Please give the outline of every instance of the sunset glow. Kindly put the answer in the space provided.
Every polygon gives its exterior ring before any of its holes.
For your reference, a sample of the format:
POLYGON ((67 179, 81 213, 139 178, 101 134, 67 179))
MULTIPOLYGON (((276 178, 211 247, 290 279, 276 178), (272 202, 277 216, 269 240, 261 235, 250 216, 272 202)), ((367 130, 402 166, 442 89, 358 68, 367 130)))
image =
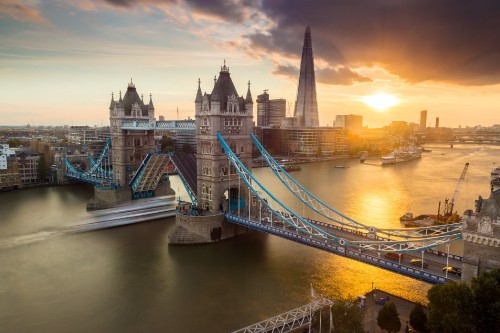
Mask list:
POLYGON ((394 106, 399 103, 399 99, 395 96, 390 94, 382 93, 377 93, 377 94, 366 96, 363 98, 363 102, 368 105, 377 110, 378 111, 384 111, 393 106, 394 106))
POLYGON ((157 114, 169 119, 194 117, 194 100, 200 78, 203 92, 210 93, 214 78, 225 58, 239 95, 245 94, 249 80, 254 100, 264 90, 268 90, 271 99, 283 98, 293 107, 287 114, 292 115, 295 104, 305 26, 311 26, 320 127, 330 125, 338 115, 354 113, 361 115, 365 126, 381 127, 391 122, 389 110, 397 109, 398 121, 415 121, 420 110, 429 109, 429 118, 439 117, 444 127, 486 125, 498 122, 497 109, 500 87, 500 64, 497 45, 492 45, 500 30, 495 0, 487 0, 488 5, 470 7, 450 0, 417 2, 412 6, 363 0, 367 7, 335 0, 312 4, 303 0, 290 4, 280 1, 268 2, 235 0, 231 7, 223 1, 203 1, 103 0, 65 1, 4 0, 0 12, 0 84, 3 94, 0 107, 3 125, 109 125, 108 109, 112 91, 117 97, 132 77, 139 91, 147 96, 151 93, 157 114), (440 23, 442 33, 436 33, 435 21, 440 23), (422 47, 423 37, 427 44, 436 47, 422 47), (450 6, 458 9, 450 13, 450 6))

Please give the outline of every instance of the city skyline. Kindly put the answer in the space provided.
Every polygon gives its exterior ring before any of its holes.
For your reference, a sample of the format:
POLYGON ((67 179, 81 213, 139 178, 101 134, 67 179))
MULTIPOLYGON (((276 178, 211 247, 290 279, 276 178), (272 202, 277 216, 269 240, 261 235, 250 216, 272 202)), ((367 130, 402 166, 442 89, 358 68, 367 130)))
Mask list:
POLYGON ((411 1, 404 5, 384 1, 376 3, 365 1, 362 6, 334 1, 318 1, 312 6, 302 0, 291 6, 284 2, 263 3, 236 0, 230 5, 223 1, 133 1, 124 0, 64 2, 59 1, 7 0, 0 7, 0 26, 3 32, 0 47, 0 81, 4 91, 0 105, 3 125, 107 125, 110 94, 125 93, 130 77, 145 96, 152 93, 157 115, 176 120, 178 107, 180 120, 193 116, 198 77, 208 93, 213 79, 225 58, 236 86, 243 87, 249 79, 254 97, 267 88, 271 98, 284 98, 293 105, 286 113, 291 116, 296 95, 304 29, 309 24, 313 32, 319 118, 321 126, 332 125, 337 114, 360 114, 365 125, 378 128, 396 120, 418 123, 421 110, 428 110, 428 123, 439 117, 442 127, 490 125, 498 122, 498 102, 500 95, 500 44, 497 37, 500 25, 494 17, 500 6, 493 1, 484 1, 482 6, 463 1, 453 2, 411 1), (397 103, 381 112, 366 102, 372 96, 385 96, 396 97, 397 103))

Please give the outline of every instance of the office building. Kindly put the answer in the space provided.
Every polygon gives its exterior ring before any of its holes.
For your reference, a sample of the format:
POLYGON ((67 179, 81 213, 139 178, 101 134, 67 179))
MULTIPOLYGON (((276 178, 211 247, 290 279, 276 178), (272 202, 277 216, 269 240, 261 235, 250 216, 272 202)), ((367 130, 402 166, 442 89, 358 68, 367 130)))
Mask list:
POLYGON ((336 118, 335 123, 335 127, 341 128, 349 131, 350 133, 355 134, 360 134, 362 130, 362 125, 363 117, 360 115, 349 114, 351 115, 337 115, 336 118))
POLYGON ((427 118, 427 110, 422 110, 420 113, 420 129, 422 130, 426 128, 427 118))
POLYGON ((294 112, 294 117, 298 118, 298 127, 318 127, 319 123, 317 99, 315 80, 314 61, 312 47, 311 31, 309 26, 307 26, 305 33, 301 62, 298 89, 294 112))
POLYGON ((257 126, 263 126, 280 127, 282 123, 286 116, 286 99, 270 99, 266 89, 265 92, 257 97, 257 126))

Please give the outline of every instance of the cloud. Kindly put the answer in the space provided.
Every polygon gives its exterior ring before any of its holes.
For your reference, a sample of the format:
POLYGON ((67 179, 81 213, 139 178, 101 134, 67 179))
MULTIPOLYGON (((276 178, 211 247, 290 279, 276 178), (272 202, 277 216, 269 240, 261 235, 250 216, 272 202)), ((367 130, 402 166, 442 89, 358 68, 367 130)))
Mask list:
POLYGON ((275 24, 270 30, 247 35, 253 50, 264 52, 277 52, 285 57, 292 53, 300 53, 304 30, 307 25, 311 25, 315 58, 325 62, 331 68, 336 68, 340 65, 351 68, 357 68, 377 65, 409 82, 419 82, 428 80, 449 82, 465 85, 483 85, 500 83, 500 39, 498 35, 500 28, 500 2, 496 0, 481 0, 477 1, 461 0, 413 0, 403 1, 383 0, 375 1, 371 0, 343 1, 338 0, 292 1, 262 1, 262 10, 266 16, 273 19, 275 24))
MULTIPOLYGON (((347 67, 343 67, 333 68, 328 67, 324 68, 315 68, 316 82, 331 85, 351 85, 355 82, 372 82, 373 80, 367 77, 361 75, 347 67)), ((299 67, 292 65, 282 65, 276 62, 274 62, 274 69, 272 74, 285 76, 293 80, 297 80, 299 76, 299 67)))
POLYGON ((356 72, 352 71, 350 68, 344 67, 340 67, 336 68, 327 68, 316 70, 316 78, 319 83, 334 85, 351 85, 355 82, 372 82, 373 80, 367 77, 362 76, 356 72))
POLYGON ((297 79, 299 75, 299 68, 295 66, 291 65, 281 65, 277 63, 274 64, 274 69, 272 73, 275 75, 282 75, 294 80, 298 80, 297 79))
POLYGON ((0 17, 8 17, 14 20, 18 21, 22 21, 35 23, 42 24, 48 24, 48 21, 43 17, 41 13, 37 7, 31 4, 23 4, 22 2, 14 0, 3 0, 0 3, 0 17))
POLYGON ((257 7, 259 1, 255 0, 187 0, 183 1, 169 0, 100 0, 106 3, 113 6, 125 8, 144 5, 160 5, 171 4, 176 5, 184 3, 190 6, 193 11, 193 14, 203 14, 206 16, 212 17, 232 22, 241 22, 248 19, 251 15, 252 9, 257 7))

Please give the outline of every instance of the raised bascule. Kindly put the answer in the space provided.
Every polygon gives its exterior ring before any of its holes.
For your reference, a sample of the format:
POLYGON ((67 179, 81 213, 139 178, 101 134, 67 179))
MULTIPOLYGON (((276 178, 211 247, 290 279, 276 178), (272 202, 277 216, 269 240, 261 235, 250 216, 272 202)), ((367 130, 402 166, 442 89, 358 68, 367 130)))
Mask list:
POLYGON ((111 136, 99 157, 90 159, 88 170, 80 170, 67 161, 67 177, 96 184, 95 206, 108 207, 133 199, 172 193, 165 167, 170 163, 174 166, 188 193, 190 202, 179 202, 176 211, 176 224, 168 238, 169 244, 198 244, 215 242, 254 230, 270 234, 431 283, 440 283, 461 278, 456 270, 442 270, 443 266, 465 267, 466 280, 498 262, 500 244, 489 225, 481 219, 479 228, 468 222, 466 258, 448 253, 450 244, 463 238, 462 223, 417 228, 383 229, 356 220, 334 209, 293 179, 264 148, 252 133, 253 103, 249 81, 246 96, 239 96, 230 75, 229 69, 224 62, 210 94, 202 92, 199 80, 195 100, 195 121, 155 121, 152 96, 147 104, 139 97, 134 84, 130 82, 124 97, 111 101, 110 110, 111 136), (155 151, 153 138, 155 128, 166 128, 177 131, 196 131, 196 154, 169 154, 155 151), (301 208, 290 208, 252 174, 252 148, 254 144, 262 156, 263 160, 285 188, 301 202, 301 208), (479 257, 478 251, 470 250, 476 243, 487 244, 493 258, 486 262, 479 257), (469 230, 480 228, 480 238, 469 230), (306 208, 315 218, 306 217, 306 208))

